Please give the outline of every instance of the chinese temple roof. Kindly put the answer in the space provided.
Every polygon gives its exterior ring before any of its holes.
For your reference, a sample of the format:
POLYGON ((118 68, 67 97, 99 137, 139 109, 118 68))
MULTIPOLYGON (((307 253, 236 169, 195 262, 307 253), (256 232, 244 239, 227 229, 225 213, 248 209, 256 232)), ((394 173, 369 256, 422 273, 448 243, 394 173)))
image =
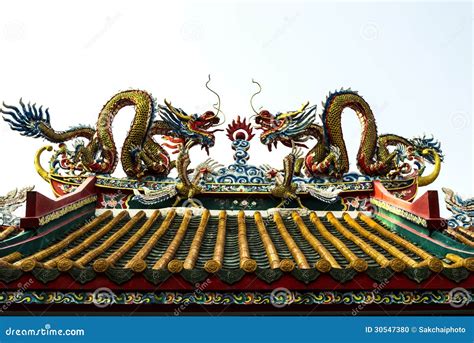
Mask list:
MULTIPOLYGON (((55 305, 65 304, 96 305, 96 292, 104 288, 113 293, 111 302, 124 305, 141 304, 175 305, 274 305, 275 291, 283 289, 293 302, 303 305, 329 302, 336 306, 369 302, 375 291, 381 295, 375 301, 388 306, 426 305, 449 308, 455 287, 471 287, 474 280, 474 250, 472 224, 472 199, 465 200, 445 190, 447 207, 453 212, 453 218, 446 220, 440 216, 437 191, 428 191, 416 197, 419 187, 430 184, 438 176, 444 156, 439 142, 427 137, 408 139, 395 135, 377 135, 373 114, 364 99, 355 92, 345 89, 331 94, 324 105, 322 125, 316 124, 316 107, 304 104, 300 110, 274 114, 264 111, 255 114, 255 122, 263 131, 259 140, 271 150, 278 142, 292 150, 277 166, 248 164, 250 143, 254 135, 252 125, 239 118, 226 127, 234 158, 233 163, 223 166, 210 158, 190 168, 192 147, 199 145, 207 151, 214 145, 214 134, 209 129, 219 123, 219 110, 191 116, 165 100, 165 106, 159 106, 160 120, 153 121, 156 108, 153 100, 147 92, 132 90, 116 94, 100 114, 97 128, 80 126, 71 129, 63 140, 60 132, 50 128, 49 115, 33 105, 7 106, 2 110, 11 128, 25 135, 60 142, 56 150, 49 146, 41 147, 34 158, 38 175, 50 184, 56 199, 51 199, 30 189, 0 198, 3 228, 0 232, 0 281, 6 290, 0 293, 0 303, 55 305), (355 102, 364 110, 365 139, 357 158, 360 173, 350 172, 340 125, 340 110, 355 102), (97 134, 109 135, 114 112, 130 103, 143 105, 119 158, 113 139, 97 142, 97 134), (12 214, 21 201, 26 201, 25 217, 16 219, 12 214), (111 175, 120 159, 127 177, 119 178, 111 175), (17 299, 14 289, 26 283, 35 284, 17 299), (86 146, 80 140, 69 146, 64 143, 72 137, 83 137, 91 142, 86 146), (41 166, 41 155, 46 151, 51 152, 48 168, 41 166), (303 158, 302 151, 312 139, 318 142, 303 158), (167 141, 161 145, 151 138, 160 134, 167 141), (179 154, 174 161, 164 147, 172 149, 179 154), (427 163, 434 166, 429 174, 425 172, 427 163), (178 177, 168 175, 175 167, 178 177)), ((473 307, 474 299, 469 298, 467 305, 473 307)))
POLYGON ((447 188, 442 189, 445 194, 445 201, 447 209, 452 212, 452 216, 446 220, 448 225, 444 232, 451 237, 456 240, 471 247, 474 247, 474 198, 462 199, 460 195, 456 194, 453 190, 447 188))
POLYGON ((165 279, 171 274, 180 274, 192 284, 214 273, 226 283, 235 283, 247 273, 254 273, 268 283, 277 280, 286 272, 305 283, 313 282, 320 273, 330 273, 332 278, 350 280, 358 273, 380 274, 387 278, 403 272, 409 277, 416 279, 415 269, 438 273, 459 268, 474 270, 474 258, 464 258, 452 253, 437 257, 422 246, 413 243, 390 229, 380 221, 362 212, 343 213, 319 215, 312 211, 285 210, 257 211, 211 211, 203 209, 170 208, 153 211, 117 211, 105 210, 87 219, 85 223, 71 232, 65 232, 50 240, 34 253, 22 252, 21 247, 0 259, 1 268, 16 271, 16 277, 31 271, 45 282, 51 282, 62 274, 89 275, 79 283, 92 280, 97 274, 105 273, 114 282, 120 284, 141 273, 153 283, 157 277, 165 279))

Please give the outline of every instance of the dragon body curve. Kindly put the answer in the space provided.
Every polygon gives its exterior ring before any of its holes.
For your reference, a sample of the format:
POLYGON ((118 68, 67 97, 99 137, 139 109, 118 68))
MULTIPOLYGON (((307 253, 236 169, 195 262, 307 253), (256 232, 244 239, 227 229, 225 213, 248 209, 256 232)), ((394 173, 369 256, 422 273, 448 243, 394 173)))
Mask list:
MULTIPOLYGON (((255 121, 263 131, 260 137, 262 143, 270 147, 280 142, 287 146, 304 146, 309 139, 314 139, 318 142, 309 150, 304 158, 304 162, 306 173, 313 176, 326 175, 338 178, 349 171, 349 159, 344 138, 341 122, 344 109, 349 108, 355 112, 361 124, 361 138, 357 156, 357 167, 362 174, 373 176, 389 176, 397 170, 397 160, 400 152, 396 149, 389 150, 389 147, 401 147, 408 152, 409 159, 419 159, 421 165, 424 159, 436 165, 434 175, 435 179, 439 170, 439 165, 443 158, 439 142, 424 137, 411 140, 395 134, 388 134, 378 135, 375 117, 368 103, 355 91, 342 89, 329 95, 323 105, 323 111, 321 116, 322 126, 315 123, 315 116, 316 106, 304 106, 300 110, 273 115, 264 110, 257 114, 255 121)), ((425 176, 423 180, 428 180, 425 176)))
POLYGON ((323 124, 314 136, 318 140, 318 144, 306 155, 305 162, 307 170, 315 174, 328 174, 332 166, 334 176, 340 176, 349 171, 349 159, 344 138, 341 122, 344 109, 349 108, 355 112, 360 122, 362 131, 360 143, 357 155, 357 167, 365 175, 373 176, 386 175, 394 166, 393 160, 396 156, 396 152, 389 153, 388 146, 399 144, 411 146, 410 141, 398 135, 390 134, 378 136, 375 118, 369 105, 357 92, 349 90, 343 90, 330 94, 326 100, 321 118, 323 124))
POLYGON ((20 107, 5 105, 0 111, 7 116, 3 119, 8 122, 13 130, 19 131, 23 135, 36 138, 40 137, 54 143, 63 143, 70 140, 83 138, 88 140, 87 145, 80 141, 75 145, 74 167, 98 174, 111 174, 115 170, 120 158, 124 170, 127 176, 140 178, 146 175, 166 176, 175 165, 168 153, 161 145, 154 140, 153 135, 171 136, 175 138, 175 142, 184 143, 191 141, 201 145, 207 149, 214 144, 214 136, 212 131, 206 131, 212 126, 218 123, 219 119, 213 112, 209 111, 200 116, 196 115, 190 116, 180 109, 174 108, 169 102, 164 106, 159 106, 161 120, 154 120, 156 109, 154 99, 149 93, 139 90, 128 90, 116 94, 104 105, 98 116, 96 128, 82 126, 63 131, 56 131, 51 127, 49 111, 31 104, 25 105, 20 99, 20 107), (120 110, 127 106, 134 106, 135 114, 128 133, 124 141, 119 157, 112 130, 113 120, 120 110))

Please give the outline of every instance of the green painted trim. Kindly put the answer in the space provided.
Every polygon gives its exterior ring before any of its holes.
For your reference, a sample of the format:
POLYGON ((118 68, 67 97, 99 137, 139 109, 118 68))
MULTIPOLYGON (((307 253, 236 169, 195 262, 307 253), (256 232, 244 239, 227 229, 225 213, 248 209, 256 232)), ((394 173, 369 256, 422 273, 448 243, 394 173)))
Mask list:
MULTIPOLYGON (((384 226, 390 229, 409 241, 418 245, 430 253, 441 259, 445 258, 446 254, 450 253, 458 255, 464 258, 470 257, 474 257, 474 249, 463 246, 459 247, 458 244, 453 244, 453 248, 461 249, 463 252, 452 249, 446 248, 426 239, 399 226, 381 217, 377 213, 376 218, 383 223, 384 226)), ((414 224, 410 225, 404 223, 402 219, 390 212, 390 215, 383 213, 388 217, 393 218, 398 221, 421 233, 427 229, 420 227, 414 227, 414 224)), ((436 232, 430 237, 442 243, 451 245, 451 243, 439 240, 437 236, 443 234, 436 232)))
POLYGON ((24 231, 24 232, 14 236, 6 239, 0 242, 0 249, 7 246, 23 241, 33 236, 34 236, 34 231, 28 230, 24 231))
POLYGON ((82 212, 85 212, 80 217, 67 224, 62 226, 40 238, 7 248, 1 249, 2 245, 0 245, 0 257, 2 257, 17 251, 25 255, 30 255, 46 247, 45 243, 46 241, 48 246, 55 242, 69 232, 77 229, 83 225, 95 212, 95 202, 67 214, 56 220, 46 225, 35 230, 29 230, 30 233, 28 237, 21 235, 21 239, 9 242, 3 246, 6 246, 24 241, 25 239, 32 238, 37 235, 48 230, 54 225, 56 225, 61 222, 82 212))
POLYGON ((418 225, 411 221, 392 212, 385 209, 379 208, 377 208, 377 213, 380 213, 388 217, 393 218, 403 224, 425 235, 430 236, 431 231, 427 228, 420 225, 418 225))
POLYGON ((442 232, 437 231, 433 232, 432 237, 433 238, 445 244, 447 244, 453 247, 454 248, 471 251, 474 253, 474 248, 473 248, 462 243, 448 236, 442 232))
POLYGON ((410 212, 404 209, 400 208, 385 201, 377 199, 371 198, 370 202, 379 209, 389 212, 401 218, 403 218, 419 226, 426 227, 428 226, 426 218, 421 217, 410 212))
MULTIPOLYGON (((274 208, 281 202, 281 199, 274 197, 269 194, 261 195, 243 193, 239 196, 227 196, 213 197, 202 194, 198 195, 193 199, 199 200, 206 209, 213 210, 218 210, 225 209, 230 211, 235 210, 254 210, 262 211, 274 208)), ((311 210, 318 210, 323 209, 329 211, 343 211, 345 208, 342 199, 332 203, 326 203, 315 198, 306 196, 300 198, 304 206, 311 210)), ((128 209, 152 209, 172 207, 176 198, 174 198, 155 204, 145 205, 135 200, 127 201, 128 209)), ((295 208, 299 207, 295 201, 291 201, 285 205, 289 208, 295 208)), ((184 200, 176 206, 181 206, 187 201, 184 200)))

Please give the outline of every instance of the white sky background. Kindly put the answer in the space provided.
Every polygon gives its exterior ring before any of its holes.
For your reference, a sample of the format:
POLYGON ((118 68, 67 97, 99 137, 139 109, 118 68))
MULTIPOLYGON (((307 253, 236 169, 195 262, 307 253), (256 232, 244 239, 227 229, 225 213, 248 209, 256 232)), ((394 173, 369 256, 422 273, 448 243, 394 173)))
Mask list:
MULTIPOLYGON (((189 113, 202 112, 211 108, 216 98, 203 87, 208 74, 212 76, 211 87, 219 92, 228 123, 238 115, 250 117, 249 98, 255 90, 252 77, 262 83, 263 90, 254 103, 273 112, 297 109, 306 100, 318 104, 318 114, 329 90, 347 86, 358 90, 373 108, 380 133, 395 133, 409 138, 425 133, 432 134, 440 140, 446 157, 439 180, 424 189, 440 189, 445 185, 466 196, 473 196, 472 97, 472 31, 473 15, 471 3, 392 3, 256 1, 221 2, 91 1, 12 1, 0 3, 0 101, 15 105, 20 97, 50 108, 52 126, 58 131, 76 124, 95 124, 99 112, 105 102, 118 91, 133 88, 147 90, 162 102, 165 97, 189 113)), ((34 152, 46 142, 21 136, 0 121, 1 167, 0 195, 16 187, 34 184, 38 190, 52 197, 49 186, 36 174, 33 165, 34 152)), ((353 111, 346 110, 343 117, 343 128, 353 171, 360 137, 360 126, 353 111)), ((289 150, 283 147, 271 153, 254 137, 250 162, 257 165, 268 161, 279 168, 282 158, 289 150)), ((127 108, 118 115, 114 123, 114 134, 120 147, 132 121, 133 109, 127 108)), ((232 162, 230 143, 221 132, 210 156, 224 164, 232 162)), ((206 157, 199 150, 193 150, 192 159, 194 163, 206 157)), ((124 175, 119 167, 116 175, 124 175)))

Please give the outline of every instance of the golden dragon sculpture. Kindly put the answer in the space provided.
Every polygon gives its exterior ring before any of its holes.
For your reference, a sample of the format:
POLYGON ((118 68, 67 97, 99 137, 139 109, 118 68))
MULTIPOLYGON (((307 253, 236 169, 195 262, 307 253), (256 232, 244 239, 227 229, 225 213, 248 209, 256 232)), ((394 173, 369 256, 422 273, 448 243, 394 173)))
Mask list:
POLYGON ((360 144, 357 155, 357 167, 362 174, 374 177, 388 177, 392 178, 403 173, 408 166, 406 161, 412 161, 418 166, 418 186, 424 186, 433 182, 439 174, 443 157, 439 142, 427 137, 409 139, 393 134, 378 135, 375 117, 368 103, 355 91, 342 89, 330 94, 323 105, 323 109, 321 117, 322 125, 316 124, 316 106, 310 106, 307 102, 299 109, 295 111, 273 114, 266 110, 256 111, 252 102, 254 97, 261 92, 261 85, 254 81, 259 86, 259 90, 251 97, 251 106, 255 114, 255 121, 257 128, 262 130, 260 140, 271 151, 279 142, 288 147, 293 147, 292 152, 285 160, 284 166, 285 176, 285 182, 275 188, 280 198, 294 199, 294 187, 291 183, 294 173, 299 174, 303 169, 307 176, 316 176, 320 175, 329 176, 340 179, 349 171, 349 160, 342 130, 341 121, 343 110, 347 108, 354 110, 361 124, 362 130, 360 144), (295 147, 306 147, 305 143, 314 138, 317 142, 314 147, 310 148, 305 157, 297 159, 295 155, 295 147), (433 171, 428 175, 423 175, 426 162, 434 165, 433 171))
POLYGON ((165 177, 176 164, 162 145, 155 141, 154 136, 159 135, 168 137, 183 146, 189 142, 201 145, 206 151, 215 144, 214 132, 219 130, 209 130, 220 122, 219 112, 207 111, 201 115, 188 115, 181 109, 173 107, 170 102, 165 100, 165 106, 160 105, 156 106, 154 98, 147 92, 140 90, 128 90, 116 94, 105 104, 99 114, 96 127, 78 126, 65 131, 57 131, 51 126, 49 110, 29 103, 27 105, 20 99, 20 106, 12 106, 4 104, 0 111, 13 130, 19 131, 22 135, 37 138, 43 138, 54 143, 63 143, 75 139, 75 151, 70 162, 71 169, 91 172, 97 174, 113 174, 120 158, 124 172, 130 177, 141 178, 148 175, 165 177), (134 106, 135 114, 129 131, 123 143, 120 155, 117 150, 112 131, 113 120, 120 110, 127 106, 134 106), (87 144, 77 138, 89 140, 87 144), (158 112, 160 119, 154 119, 158 112))

